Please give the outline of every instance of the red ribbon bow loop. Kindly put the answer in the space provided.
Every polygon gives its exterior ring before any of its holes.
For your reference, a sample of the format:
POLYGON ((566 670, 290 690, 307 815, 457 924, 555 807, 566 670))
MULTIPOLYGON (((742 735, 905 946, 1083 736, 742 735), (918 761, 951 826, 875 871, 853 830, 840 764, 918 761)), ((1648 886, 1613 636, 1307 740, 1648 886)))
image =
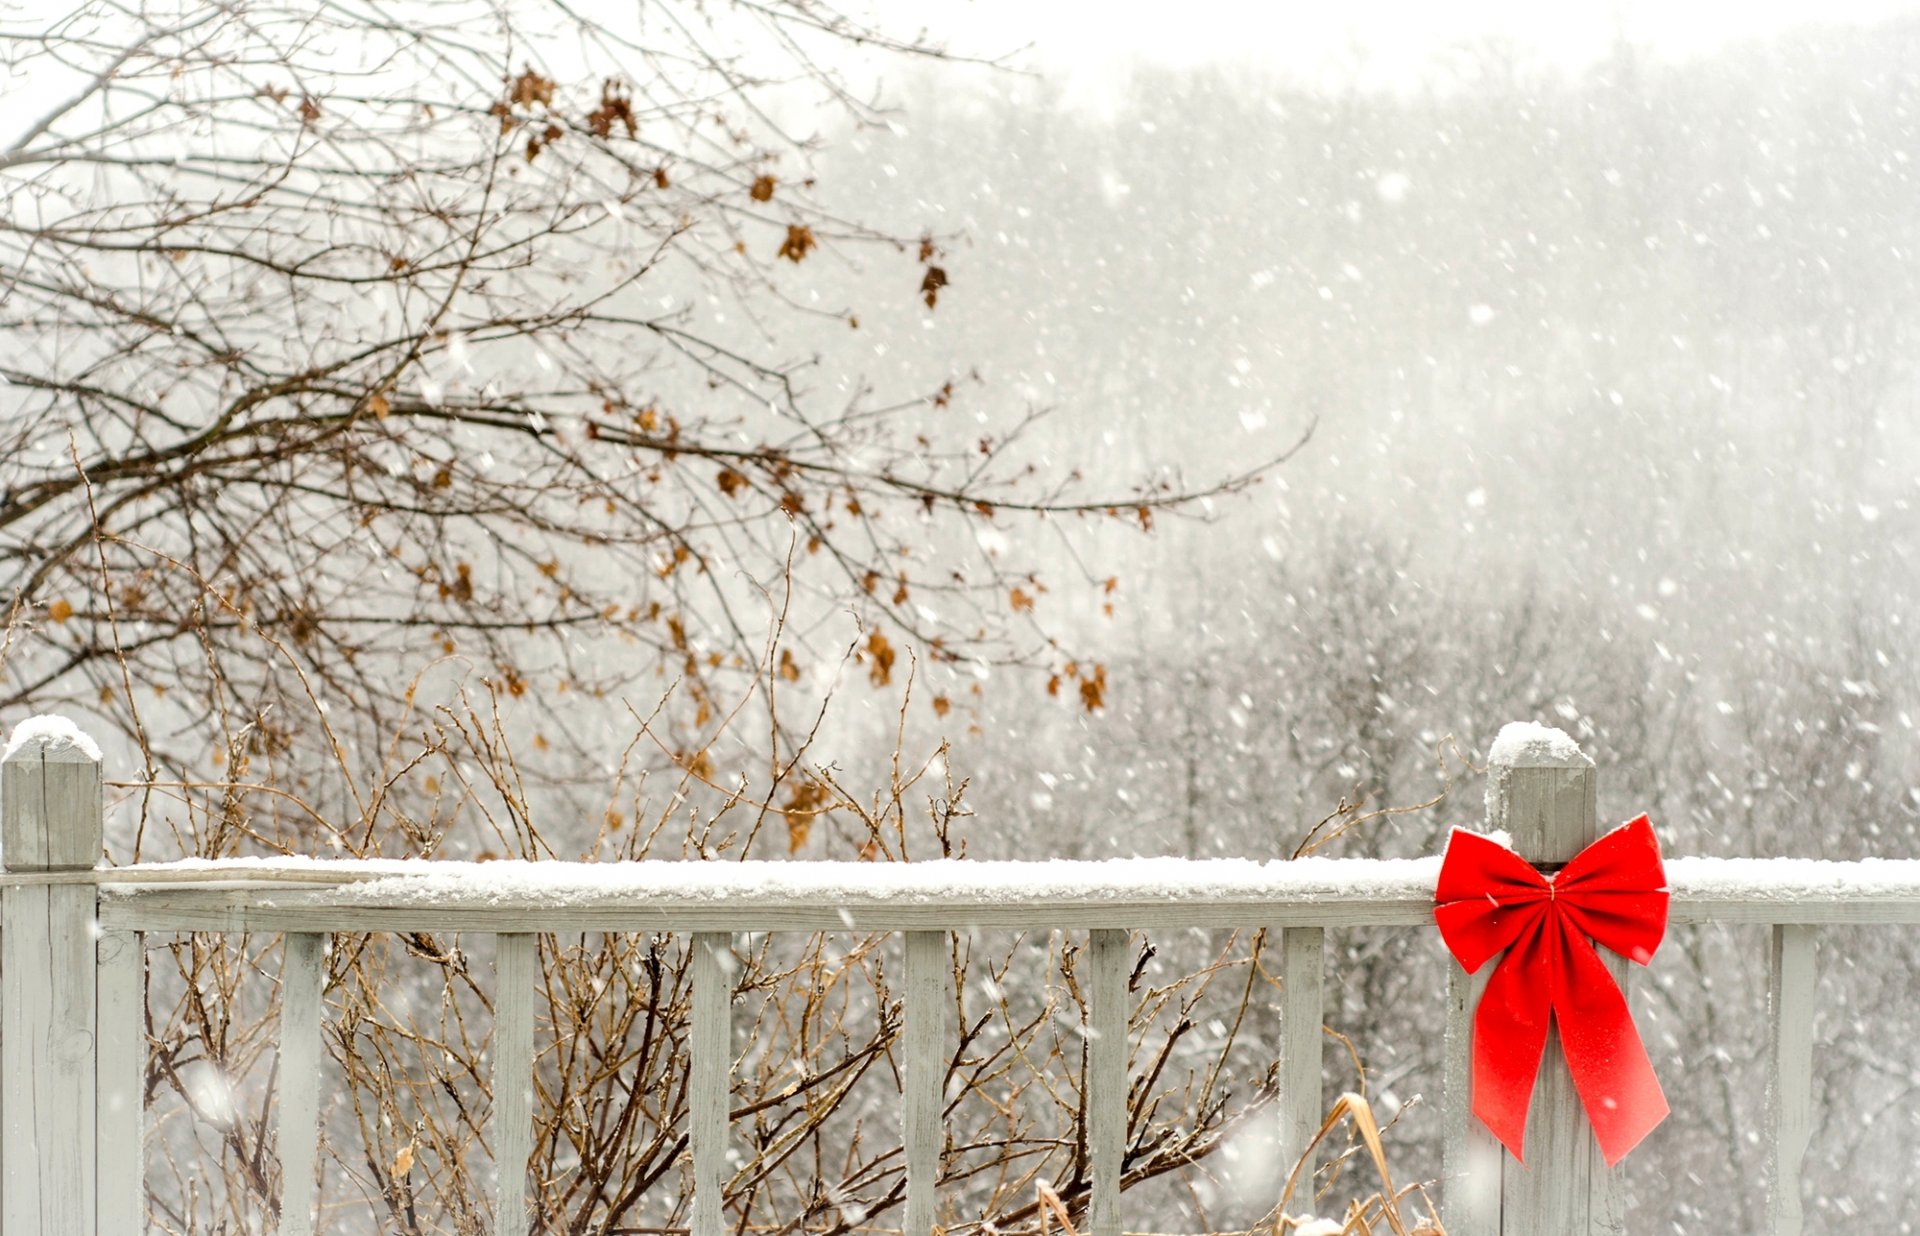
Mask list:
POLYGON ((1622 992, 1592 946, 1597 942, 1645 966, 1665 935, 1668 900, 1658 842, 1644 814, 1594 842, 1550 878, 1492 839, 1455 829, 1437 883, 1435 917, 1447 947, 1470 973, 1504 950, 1476 1011, 1472 1074, 1472 1110, 1517 1159, 1521 1158, 1528 1110, 1551 1020, 1557 1021, 1571 1074, 1608 1165, 1617 1164, 1670 1110, 1622 992))

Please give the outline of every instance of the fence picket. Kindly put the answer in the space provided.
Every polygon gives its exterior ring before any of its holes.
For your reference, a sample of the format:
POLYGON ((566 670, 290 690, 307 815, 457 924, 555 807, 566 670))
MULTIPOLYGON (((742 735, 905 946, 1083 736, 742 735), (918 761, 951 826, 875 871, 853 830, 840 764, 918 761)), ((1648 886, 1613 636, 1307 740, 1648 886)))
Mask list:
POLYGON ((1812 1023, 1815 988, 1813 927, 1783 923, 1772 928, 1769 973, 1769 1003, 1771 1019, 1768 1090, 1772 1142, 1769 1187, 1769 1217, 1772 1236, 1800 1236, 1804 1226, 1800 1190, 1803 1162, 1811 1131, 1812 1023))
MULTIPOLYGON (((1280 953, 1282 1012, 1279 1082, 1279 1182, 1282 1189, 1296 1166, 1309 1155, 1309 1148, 1326 1115, 1322 1062, 1324 1011, 1324 929, 1302 927, 1269 929, 1277 939, 1280 953)), ((1308 1161, 1300 1170, 1294 1196, 1288 1203, 1297 1212, 1311 1212, 1314 1192, 1313 1163, 1308 1161)))
POLYGON ((532 1128, 533 1073, 533 1005, 537 979, 537 936, 531 933, 504 933, 497 935, 495 1017, 493 1044, 491 1138, 496 1168, 494 1214, 495 1236, 527 1236, 530 1224, 527 1190, 532 1128))
POLYGON ((936 1217, 936 1187, 939 1175, 946 1058, 944 1047, 944 1000, 949 938, 945 932, 910 932, 906 934, 906 962, 904 1052, 903 1137, 906 1156, 907 1190, 903 1236, 929 1236, 936 1217))
MULTIPOLYGON (((37 1236, 94 1236, 96 1121, 96 889, 87 884, 20 883, 0 889, 0 1075, 5 1096, 0 1108, 0 1172, 5 1182, 0 1230, 37 1236)), ((102 853, 102 782, 98 754, 62 736, 16 738, 0 766, 0 854, 9 873, 90 872, 102 853)))
POLYGON ((279 1090, 276 1148, 281 1168, 279 1236, 310 1236, 316 1189, 315 1168, 319 1118, 319 1084, 325 935, 300 933, 284 936, 277 1077, 279 1090))
POLYGON ((1087 1065, 1086 1132, 1091 1173, 1091 1193, 1088 1213, 1090 1236, 1120 1236, 1120 1202, 1127 1120, 1128 978, 1128 932, 1116 929, 1095 929, 1090 932, 1088 955, 1089 1012, 1087 1065))
POLYGON ((689 1131, 694 1171, 692 1236, 723 1236, 722 1195, 725 1178, 731 1063, 730 1000, 731 942, 729 933, 701 932, 692 937, 693 998, 691 1034, 691 1070, 689 1131))
POLYGON ((1473 1013, 1490 975, 1493 962, 1471 975, 1449 957, 1449 980, 1446 1011, 1442 1103, 1444 1220, 1448 1236, 1498 1236, 1500 1229, 1500 1201, 1503 1148, 1471 1111, 1471 1054, 1473 1013))
POLYGON ((144 1079, 146 1062, 144 937, 138 932, 105 931, 97 942, 96 1191, 96 1212, 100 1233, 132 1234, 144 1231, 144 1079))

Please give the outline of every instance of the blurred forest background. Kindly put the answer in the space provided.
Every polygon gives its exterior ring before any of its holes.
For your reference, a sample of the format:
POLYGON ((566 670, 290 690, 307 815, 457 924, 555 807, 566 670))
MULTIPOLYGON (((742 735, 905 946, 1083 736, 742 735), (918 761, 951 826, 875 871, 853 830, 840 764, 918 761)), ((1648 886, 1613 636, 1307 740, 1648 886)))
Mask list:
MULTIPOLYGON (((891 36, 808 26, 810 6, 745 6, 739 23, 494 42, 449 7, 350 73, 333 56, 368 20, 342 7, 317 31, 276 10, 151 22, 140 87, 164 103, 9 123, 1 306, 7 719, 67 710, 104 737, 125 794, 108 831, 115 859, 256 853, 853 858, 1292 855, 1336 826, 1321 854, 1425 855, 1479 816, 1480 756, 1506 720, 1562 726, 1599 762, 1602 818, 1651 814, 1670 854, 1914 857, 1920 806, 1914 601, 1920 494, 1920 20, 1801 27, 1676 58, 1624 41, 1589 66, 1553 67, 1495 41, 1461 47, 1417 82, 1343 87, 1252 67, 1141 67, 1095 101, 1016 67, 962 63, 912 39, 879 69, 821 69, 805 39, 891 36)), ((1760 1223, 1764 941, 1746 929, 1678 928, 1635 1000, 1676 1114, 1629 1163, 1635 1231, 1755 1231, 1760 1223)), ((1822 1226, 1911 1232, 1920 1068, 1903 1050, 1918 940, 1832 931, 1824 939, 1811 1203, 1822 1226)), ((1335 942, 1330 1023, 1358 1051, 1413 1177, 1437 1174, 1437 1062, 1442 956, 1427 936, 1354 933, 1335 942)), ((1203 1170, 1145 1201, 1163 1230, 1221 1230, 1259 1218, 1274 1168, 1252 1134, 1211 1143, 1203 1170)), ((260 1048, 186 1010, 155 1038, 264 1086, 260 1048)), ((172 1077, 209 1154, 246 1162, 245 1120, 172 1077)), ((113 21, 61 31, 80 84, 112 56, 113 21)), ((373 1177, 404 1142, 412 1098, 362 1127, 373 1177)), ((252 961, 178 947, 181 981, 238 983, 252 961)), ((609 950, 568 978, 577 993, 633 959, 609 950)), ((9 40, 15 82, 49 43, 9 40)), ((1345 1046, 1329 1040, 1329 1075, 1357 1085, 1345 1046)), ((1203 1019, 1180 1059, 1227 1041, 1203 1019)))
MULTIPOLYGON (((997 853, 1288 855, 1336 803, 1439 807, 1367 822, 1323 853, 1430 853, 1477 814, 1477 783, 1444 739, 1473 756, 1513 717, 1565 727, 1599 762, 1602 819, 1652 813, 1670 853, 1846 858, 1914 855, 1920 794, 1914 594, 1920 488, 1915 342, 1920 339, 1920 22, 1861 29, 1811 27, 1675 63, 1625 45, 1577 75, 1516 64, 1510 47, 1471 48, 1423 90, 1335 92, 1241 70, 1139 71, 1110 113, 1063 106, 1042 82, 1022 97, 932 87, 908 96, 906 134, 869 139, 861 192, 882 201, 941 203, 973 243, 939 334, 905 332, 892 357, 982 361, 983 376, 1060 410, 1056 455, 1092 440, 1139 465, 1219 466, 1314 419, 1311 446, 1245 501, 1220 503, 1202 523, 1165 522, 1143 543, 1079 553, 1120 575, 1108 709, 1097 714, 983 703, 977 731, 955 736, 955 764, 977 771, 975 847, 997 853)), ((1743 1231, 1759 1226, 1758 1145, 1704 1130, 1760 1127, 1764 948, 1757 932, 1679 929, 1639 1004, 1678 1113, 1630 1163, 1637 1230, 1743 1231)), ((1818 1212, 1867 1231, 1912 1231, 1903 1150, 1874 1151, 1916 1123, 1913 1065, 1873 1046, 1899 1040, 1907 985, 1871 975, 1913 971, 1913 939, 1833 940, 1823 991, 1818 1212)), ((1340 1022, 1401 1096, 1433 1075, 1432 1042, 1402 1066, 1391 1045, 1421 1044, 1420 1020, 1383 1034, 1377 1020, 1434 964, 1342 965, 1340 1022)), ((1356 943, 1347 961, 1368 963, 1417 941, 1356 943)))

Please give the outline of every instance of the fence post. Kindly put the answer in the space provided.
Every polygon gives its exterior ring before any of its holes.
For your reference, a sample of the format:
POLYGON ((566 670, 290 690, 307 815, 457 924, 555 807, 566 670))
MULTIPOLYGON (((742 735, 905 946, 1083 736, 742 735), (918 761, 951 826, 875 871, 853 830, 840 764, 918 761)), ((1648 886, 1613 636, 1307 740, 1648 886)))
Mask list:
MULTIPOLYGON (((91 883, 9 883, 0 894, 0 1179, 0 1231, 7 1236, 95 1236, 96 928, 97 888, 91 883)), ((99 751, 77 728, 57 718, 36 718, 17 729, 0 762, 0 864, 12 876, 92 869, 102 853, 102 782, 99 751)))
MULTIPOLYGON (((1556 1027, 1549 1038, 1528 1114, 1524 1166, 1507 1159, 1503 1166, 1501 1231, 1507 1236, 1586 1236, 1620 1230, 1613 1174, 1606 1166, 1572 1082, 1556 1027)), ((1508 726, 1494 745, 1487 790, 1488 828, 1506 830, 1516 853, 1533 863, 1564 863, 1599 836, 1594 764, 1565 733, 1536 726, 1508 726)), ((1603 953, 1613 977, 1624 985, 1625 961, 1603 953)))

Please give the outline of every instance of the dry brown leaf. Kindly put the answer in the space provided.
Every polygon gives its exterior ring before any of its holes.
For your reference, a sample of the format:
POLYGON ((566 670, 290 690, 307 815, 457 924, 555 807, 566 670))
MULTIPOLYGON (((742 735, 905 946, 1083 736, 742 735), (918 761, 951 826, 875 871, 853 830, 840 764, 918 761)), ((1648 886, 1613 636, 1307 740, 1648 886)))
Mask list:
POLYGON ((555 83, 541 75, 529 66, 524 69, 522 74, 511 83, 509 101, 515 105, 525 107, 535 105, 550 106, 555 96, 555 83))
POLYGON ((925 303, 929 309, 935 308, 939 291, 947 286, 949 281, 944 268, 937 266, 928 266, 924 275, 920 290, 925 303))
POLYGON ((629 139, 637 136, 637 121, 632 106, 630 94, 615 80, 603 81, 600 105, 585 117, 589 128, 596 137, 604 139, 610 137, 615 123, 621 123, 629 139))
POLYGON ((783 813, 788 830, 790 854, 797 854, 807 841, 815 818, 829 809, 832 797, 824 785, 809 778, 795 786, 783 808, 783 813))
POLYGON ((867 661, 870 680, 874 686, 886 686, 890 681, 896 654, 890 642, 882 632, 875 631, 870 634, 862 656, 867 661))
POLYGON ((1095 665, 1092 673, 1082 678, 1078 684, 1083 706, 1090 713, 1104 708, 1104 696, 1107 683, 1105 665, 1095 665))
POLYGON ((777 252, 778 257, 785 258, 797 264, 803 260, 811 250, 817 246, 817 241, 810 228, 804 225, 789 225, 786 237, 777 252))

